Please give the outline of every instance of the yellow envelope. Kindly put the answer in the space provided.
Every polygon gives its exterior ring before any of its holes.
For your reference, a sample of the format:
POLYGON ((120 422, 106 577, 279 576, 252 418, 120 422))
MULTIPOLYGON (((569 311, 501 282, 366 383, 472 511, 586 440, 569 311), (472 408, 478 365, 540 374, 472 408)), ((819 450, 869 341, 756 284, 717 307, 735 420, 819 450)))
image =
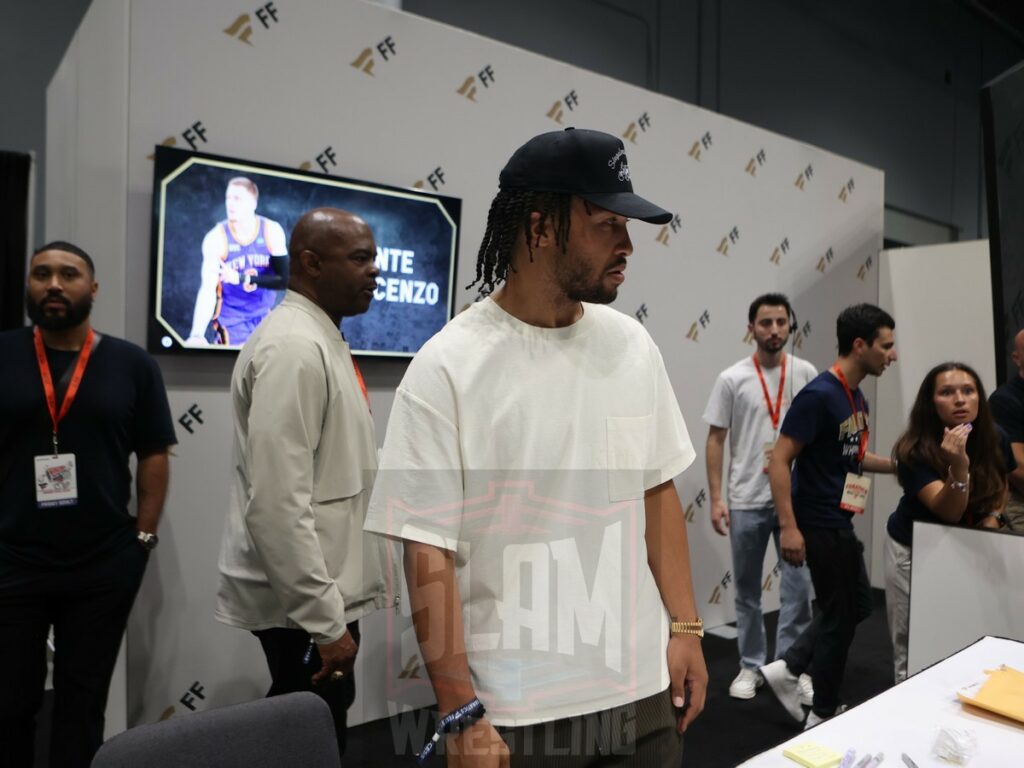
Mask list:
POLYGON ((1024 673, 1005 665, 995 670, 986 670, 988 677, 984 682, 963 688, 957 694, 961 701, 996 713, 1024 723, 1024 673))

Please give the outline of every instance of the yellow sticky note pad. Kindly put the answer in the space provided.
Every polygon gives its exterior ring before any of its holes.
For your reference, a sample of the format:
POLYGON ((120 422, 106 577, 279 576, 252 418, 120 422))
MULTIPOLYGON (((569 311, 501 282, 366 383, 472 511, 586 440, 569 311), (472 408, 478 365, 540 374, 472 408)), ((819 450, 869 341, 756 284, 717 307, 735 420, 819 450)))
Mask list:
POLYGON ((801 742, 782 751, 784 756, 808 768, 836 768, 842 762, 842 755, 823 745, 813 742, 801 742))

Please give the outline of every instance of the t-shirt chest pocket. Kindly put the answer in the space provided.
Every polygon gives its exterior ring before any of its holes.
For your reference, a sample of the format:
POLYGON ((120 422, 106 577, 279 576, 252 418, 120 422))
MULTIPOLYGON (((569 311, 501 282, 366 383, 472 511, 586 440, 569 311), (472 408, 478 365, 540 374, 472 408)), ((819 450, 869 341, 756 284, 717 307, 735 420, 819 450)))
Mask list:
POLYGON ((645 493, 644 480, 645 471, 649 466, 652 441, 653 415, 631 417, 607 417, 607 460, 609 501, 614 502, 641 499, 645 493))

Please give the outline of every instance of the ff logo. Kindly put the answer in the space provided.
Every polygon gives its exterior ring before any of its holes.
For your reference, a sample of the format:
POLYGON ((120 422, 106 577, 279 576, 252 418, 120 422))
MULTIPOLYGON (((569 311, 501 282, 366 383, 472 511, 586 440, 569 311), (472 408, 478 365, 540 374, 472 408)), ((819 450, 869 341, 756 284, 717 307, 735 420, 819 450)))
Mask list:
POLYGON ((204 689, 197 680, 179 700, 185 707, 192 711, 196 711, 195 699, 205 700, 204 689))
POLYGON ((681 227, 681 219, 679 215, 675 214, 670 222, 662 227, 657 236, 656 241, 666 246, 669 244, 669 231, 674 234, 678 232, 681 227))
POLYGON ((197 403, 193 403, 187 410, 187 411, 178 418, 178 423, 190 434, 194 434, 196 430, 192 427, 197 423, 201 425, 205 423, 202 417, 202 412, 197 403))
MULTIPOLYGON (((223 30, 224 33, 252 47, 253 43, 249 41, 253 31, 251 23, 251 16, 247 13, 239 15, 230 26, 223 30)), ((274 23, 278 23, 277 10, 271 1, 257 8, 254 13, 265 29, 269 29, 271 19, 274 23)))
MULTIPOLYGON (((172 136, 168 136, 161 142, 160 146, 176 146, 176 137, 172 136)), ((147 156, 147 159, 151 161, 155 159, 155 152, 147 156)))
POLYGON ((710 132, 705 132, 704 135, 694 142, 688 155, 698 161, 701 160, 702 151, 709 151, 712 145, 712 138, 710 132))
POLYGON ((721 254, 727 256, 729 246, 738 242, 739 236, 738 227, 734 226, 721 240, 716 250, 721 254))
POLYGON ((685 519, 687 523, 693 523, 695 518, 694 506, 691 502, 687 507, 684 514, 685 519))
POLYGON ((843 203, 847 202, 848 196, 853 193, 854 187, 854 182, 853 178, 850 178, 843 187, 842 186, 838 197, 843 203))
POLYGON ((579 103, 579 99, 575 90, 571 90, 563 99, 555 102, 545 115, 561 125, 564 114, 562 107, 563 103, 572 112, 579 103))
POLYGON ((806 182, 810 181, 813 174, 813 168, 810 163, 798 176, 794 184, 799 189, 803 192, 806 182))
POLYGON ((857 277, 862 281, 864 281, 866 275, 871 269, 873 265, 873 256, 868 256, 864 263, 860 266, 857 273, 857 277))
POLYGON ((478 80, 484 88, 489 88, 491 83, 495 81, 495 74, 491 65, 487 65, 475 75, 468 76, 457 90, 456 93, 475 103, 477 91, 476 83, 478 80))
POLYGON ((816 268, 818 272, 825 273, 827 265, 830 265, 834 257, 833 248, 829 247, 824 256, 820 258, 816 268))
MULTIPOLYGON (((710 322, 709 310, 705 310, 699 317, 698 320, 693 322, 689 331, 687 334, 687 338, 693 341, 698 341, 698 326, 702 329, 706 329, 710 322)), ((698 495, 698 506, 702 506, 703 501, 700 496, 703 496, 703 490, 702 493, 698 495)))
MULTIPOLYGON (((439 166, 426 176, 426 182, 436 191, 446 183, 444 174, 442 168, 439 166)), ((413 186, 417 189, 424 189, 424 180, 417 180, 413 186)))
MULTIPOLYGON (((336 156, 332 146, 328 146, 315 157, 315 161, 323 173, 327 175, 329 167, 337 166, 336 156)), ((299 166, 300 170, 308 171, 312 169, 312 162, 306 161, 299 166)))
MULTIPOLYGON (((361 51, 357 58, 350 63, 350 66, 359 70, 368 75, 373 76, 374 63, 373 50, 370 46, 361 51)), ((385 62, 389 62, 391 58, 395 56, 397 52, 395 42, 390 35, 376 44, 376 50, 385 62)))
POLYGON ((779 575, 781 567, 781 562, 777 562, 776 565, 768 575, 763 583, 762 588, 763 592, 767 592, 771 591, 775 579, 777 579, 779 575))
POLYGON ((787 236, 779 245, 775 247, 769 259, 771 263, 779 265, 781 260, 781 256, 787 254, 790 246, 787 236))
POLYGON ((766 158, 766 154, 764 149, 760 149, 755 156, 751 158, 746 167, 745 172, 752 176, 756 177, 756 173, 757 169, 765 164, 766 158))
POLYGON ((645 324, 645 320, 648 316, 648 310, 645 304, 641 304, 637 311, 634 313, 637 319, 641 324, 645 324))
POLYGON ((419 658, 417 655, 412 655, 404 666, 403 670, 399 675, 399 679, 420 679, 420 675, 419 673, 421 666, 419 658))
POLYGON ((651 122, 648 113, 644 112, 641 116, 634 121, 630 123, 623 135, 623 138, 628 140, 636 145, 637 131, 638 126, 643 133, 650 127, 651 122))
MULTIPOLYGON (((180 135, 194 151, 197 147, 197 142, 207 143, 206 130, 201 121, 197 121, 183 131, 180 135)), ((172 136, 168 136, 161 142, 161 146, 176 146, 176 137, 172 136)), ((147 156, 147 159, 153 160, 156 154, 154 153, 147 156)))
POLYGON ((727 589, 732 580, 732 576, 731 571, 727 571, 720 583, 716 585, 709 600, 709 604, 720 604, 721 600, 722 592, 727 589))
POLYGON ((796 348, 802 348, 802 344, 805 339, 808 338, 811 332, 811 324, 808 320, 795 334, 793 339, 793 343, 796 348))

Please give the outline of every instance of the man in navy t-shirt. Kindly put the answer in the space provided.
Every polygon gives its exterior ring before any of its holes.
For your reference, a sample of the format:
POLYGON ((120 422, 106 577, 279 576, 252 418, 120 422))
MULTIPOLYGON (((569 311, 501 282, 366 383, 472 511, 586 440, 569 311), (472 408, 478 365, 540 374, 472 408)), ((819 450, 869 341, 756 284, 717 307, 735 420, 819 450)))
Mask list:
POLYGON ((789 713, 798 721, 804 718, 799 702, 798 676, 806 671, 813 678, 814 700, 805 728, 836 714, 847 656, 857 623, 871 613, 871 596, 861 544, 853 532, 852 515, 864 511, 870 481, 863 477, 863 472, 894 473, 894 462, 867 451, 869 434, 867 401, 858 386, 867 375, 878 376, 896 359, 893 317, 874 305, 862 304, 847 308, 837 318, 838 359, 833 366, 810 382, 797 394, 784 421, 769 466, 769 478, 781 528, 780 543, 782 557, 793 565, 808 564, 820 612, 782 658, 762 668, 763 675, 789 713))
POLYGON ((91 257, 72 243, 56 242, 41 247, 30 260, 26 294, 28 314, 34 325, 0 333, 0 358, 5 366, 0 388, 0 764, 12 766, 33 766, 36 716, 42 705, 47 674, 47 636, 52 626, 54 635, 52 716, 50 766, 88 766, 103 740, 105 703, 127 619, 153 547, 169 478, 168 450, 176 441, 165 389, 157 363, 135 344, 93 331, 89 315, 98 286, 91 257), (137 514, 129 514, 133 475, 128 463, 132 453, 138 458, 134 479, 137 514))

